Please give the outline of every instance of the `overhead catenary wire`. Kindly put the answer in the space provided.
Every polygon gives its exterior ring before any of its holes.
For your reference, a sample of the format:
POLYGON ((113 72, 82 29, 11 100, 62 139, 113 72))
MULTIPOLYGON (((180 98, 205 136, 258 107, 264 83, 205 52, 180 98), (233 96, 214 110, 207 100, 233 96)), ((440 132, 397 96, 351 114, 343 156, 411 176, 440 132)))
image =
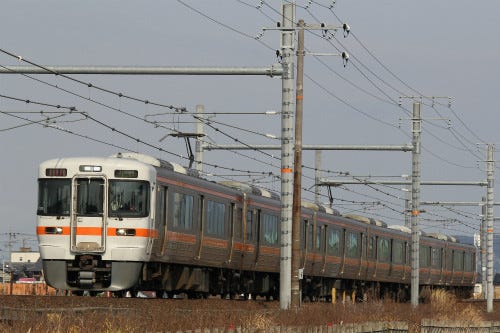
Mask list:
MULTIPOLYGON (((473 167, 461 165, 443 158, 443 157, 436 154, 429 150, 423 145, 423 149, 427 150, 431 155, 444 162, 451 165, 463 168, 473 168, 473 167)), ((389 87, 400 94, 400 95, 404 95, 404 93, 394 87, 383 80, 376 74, 372 71, 365 65, 360 62, 365 69, 366 69, 373 75, 383 82, 389 87)), ((281 14, 268 4, 264 1, 260 4, 268 7, 272 10, 278 14, 281 14)), ((211 20, 228 28, 229 26, 221 23, 221 22, 214 20, 207 15, 203 13, 203 15, 211 20)), ((340 22, 342 22, 335 14, 332 8, 334 7, 329 6, 328 9, 333 12, 333 13, 337 18, 340 22)), ((242 33, 238 31, 242 36, 251 37, 250 35, 242 33)), ((395 104, 395 101, 391 96, 385 95, 388 96, 395 104)), ((371 83, 380 90, 373 82, 371 83)), ((363 72, 358 68, 357 68, 359 72, 363 72)), ((396 76, 392 71, 391 72, 392 75, 396 76)), ((373 119, 372 117, 369 117, 376 121, 379 119, 373 119)), ((338 51, 339 49, 332 44, 338 51)), ((367 116, 369 114, 363 113, 367 116)), ((384 65, 384 67, 388 67, 384 65)), ((200 13, 199 11, 196 12, 200 13)), ((403 80, 398 79, 401 81, 403 80)), ((378 62, 379 61, 377 57, 378 62)))
MULTIPOLYGON (((432 101, 432 106, 434 110, 434 103, 443 106, 443 104, 439 102, 435 102, 432 98, 427 97, 420 91, 411 86, 397 75, 380 60, 360 39, 354 31, 349 34, 361 45, 361 46, 376 62, 394 78, 402 84, 407 88, 415 93, 419 96, 421 96, 426 99, 432 101)), ((445 106, 452 112, 455 117, 469 133, 481 142, 485 142, 485 140, 481 139, 457 114, 453 108, 449 104, 445 106)), ((323 7, 328 9, 335 17, 339 22, 343 22, 339 17, 333 10, 332 7, 327 7, 317 3, 318 2, 313 2, 316 4, 323 7)))
MULTIPOLYGON (((85 86, 122 98, 150 105, 167 108, 169 109, 184 110, 186 107, 182 107, 164 104, 157 102, 132 96, 96 85, 90 82, 85 82, 81 80, 65 74, 59 73, 47 67, 34 62, 4 49, 0 48, 0 52, 5 54, 18 60, 41 69, 47 72, 55 75, 72 81, 85 86)), ((5 65, 1 67, 6 68, 5 65)))
MULTIPOLYGON (((52 122, 59 118, 64 117, 68 115, 68 113, 63 113, 59 112, 54 115, 50 117, 47 116, 43 119, 36 121, 27 121, 28 118, 20 117, 22 116, 19 116, 15 115, 20 113, 18 112, 13 112, 2 110, 0 110, 0 114, 2 114, 6 115, 10 117, 16 118, 20 120, 26 121, 25 123, 5 128, 0 128, 0 132, 5 132, 17 129, 31 125, 39 124, 43 124, 44 126, 48 126, 52 122)), ((42 111, 37 113, 38 114, 43 115, 48 114, 42 111)), ((78 120, 81 121, 82 119, 78 120)))
MULTIPOLYGON (((431 152, 433 155, 441 160, 446 161, 444 162, 449 162, 451 164, 458 165, 458 164, 448 161, 444 159, 440 156, 436 154, 431 152)), ((396 101, 392 98, 389 96, 388 97, 392 100, 393 104, 396 104, 396 101)), ((395 91, 400 92, 398 93, 402 94, 402 92, 398 90, 395 91)), ((359 68, 358 70, 361 72, 361 71, 359 68)), ((373 85, 375 85, 374 82, 373 85)), ((424 149, 426 149, 425 146, 424 149)), ((368 79, 367 76, 366 78, 368 79)))
POLYGON ((138 119, 140 119, 139 117, 138 119))
MULTIPOLYGON (((180 154, 174 153, 156 145, 150 143, 142 139, 138 138, 126 133, 122 130, 117 128, 97 119, 96 117, 92 116, 86 112, 82 112, 74 107, 61 106, 61 105, 42 102, 31 100, 27 101, 27 100, 11 96, 0 94, 0 97, 9 99, 20 102, 46 106, 56 108, 56 109, 65 108, 73 112, 79 112, 84 115, 86 119, 90 120, 112 131, 130 139, 131 140, 154 149, 160 152, 169 154, 179 158, 186 159, 188 160, 189 158, 180 154)), ((254 173, 257 171, 246 170, 235 168, 226 167, 216 164, 211 163, 203 162, 203 164, 209 166, 220 169, 250 173, 254 173)), ((269 172, 261 172, 261 174, 269 174, 269 172)), ((23 120, 30 121, 27 118, 23 120)))
MULTIPOLYGON (((174 132, 179 132, 175 128, 167 127, 157 124, 153 122, 148 122, 148 120, 135 115, 125 111, 120 108, 117 108, 83 95, 70 90, 51 83, 41 79, 39 79, 27 74, 21 74, 22 76, 43 84, 66 93, 84 100, 88 101, 97 105, 105 108, 125 115, 140 121, 149 123, 157 127, 165 128, 174 132)), ((1 68, 7 68, 4 66, 0 65, 1 68)))

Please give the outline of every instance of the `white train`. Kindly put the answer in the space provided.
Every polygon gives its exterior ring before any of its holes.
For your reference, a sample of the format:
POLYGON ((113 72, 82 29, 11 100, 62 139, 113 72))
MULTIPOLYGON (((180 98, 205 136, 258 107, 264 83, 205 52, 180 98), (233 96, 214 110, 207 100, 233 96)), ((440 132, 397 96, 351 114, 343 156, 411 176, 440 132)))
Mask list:
POLYGON ((48 284, 56 288, 71 290, 91 289, 96 290, 127 290, 136 284, 140 275, 143 263, 150 260, 153 240, 158 237, 154 224, 156 171, 151 163, 144 163, 134 159, 117 157, 104 158, 64 158, 45 161, 40 166, 37 217, 37 232, 41 256, 43 260, 44 277, 48 284))
MULTIPOLYGON (((280 201, 277 195, 248 185, 235 182, 215 183, 190 174, 182 167, 140 154, 119 154, 108 158, 65 158, 48 160, 40 165, 37 219, 37 231, 45 278, 48 284, 56 288, 78 292, 155 290, 157 295, 184 293, 191 297, 205 297, 211 294, 226 296, 245 294, 277 298, 279 294, 279 278, 281 235, 280 230, 280 201)), ((342 216, 332 209, 314 204, 303 205, 301 212, 301 266, 305 275, 300 284, 304 299, 329 299, 343 295, 357 295, 363 298, 389 295, 400 300, 407 299, 411 275, 410 258, 411 235, 405 230, 389 228, 378 220, 356 216, 342 216)), ((465 297, 471 294, 476 277, 476 250, 473 246, 459 243, 449 237, 422 236, 420 244, 420 286, 422 290, 438 287, 450 289, 465 297)))

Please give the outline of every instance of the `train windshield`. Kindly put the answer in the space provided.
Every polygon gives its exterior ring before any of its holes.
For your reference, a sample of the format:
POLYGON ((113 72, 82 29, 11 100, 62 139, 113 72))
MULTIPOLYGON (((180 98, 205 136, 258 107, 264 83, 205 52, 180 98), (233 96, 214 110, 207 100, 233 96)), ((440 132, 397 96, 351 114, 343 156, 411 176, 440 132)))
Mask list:
POLYGON ((76 206, 78 216, 100 216, 103 214, 104 190, 104 179, 100 178, 76 178, 77 190, 77 208, 76 206))
POLYGON ((149 213, 149 186, 148 182, 142 181, 128 181, 110 180, 109 185, 109 216, 114 217, 146 217, 149 213))
POLYGON ((40 179, 39 182, 37 215, 54 216, 70 216, 71 196, 71 179, 40 179))

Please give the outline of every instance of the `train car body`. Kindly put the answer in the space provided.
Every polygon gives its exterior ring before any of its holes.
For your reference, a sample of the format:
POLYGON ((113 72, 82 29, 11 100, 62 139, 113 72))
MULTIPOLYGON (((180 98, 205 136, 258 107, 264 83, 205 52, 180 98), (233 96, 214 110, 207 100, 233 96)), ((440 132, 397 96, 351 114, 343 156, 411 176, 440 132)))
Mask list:
MULTIPOLYGON (((139 154, 118 155, 106 158, 69 158, 48 160, 40 165, 37 219, 37 231, 46 282, 54 288, 77 291, 122 291, 155 290, 158 295, 184 293, 191 297, 204 297, 211 294, 233 297, 242 294, 277 298, 279 293, 280 245, 280 202, 277 196, 264 190, 236 182, 215 183, 190 174, 182 167, 139 154)), ((366 298, 387 295, 400 299, 407 299, 410 281, 410 234, 404 230, 388 228, 378 221, 354 216, 342 216, 328 208, 313 204, 304 204, 301 211, 301 266, 303 273, 301 284, 303 297, 311 299, 330 299, 334 297, 366 298)), ((420 237, 420 282, 422 289, 439 286, 466 294, 472 291, 475 280, 475 248, 440 237, 420 237)))

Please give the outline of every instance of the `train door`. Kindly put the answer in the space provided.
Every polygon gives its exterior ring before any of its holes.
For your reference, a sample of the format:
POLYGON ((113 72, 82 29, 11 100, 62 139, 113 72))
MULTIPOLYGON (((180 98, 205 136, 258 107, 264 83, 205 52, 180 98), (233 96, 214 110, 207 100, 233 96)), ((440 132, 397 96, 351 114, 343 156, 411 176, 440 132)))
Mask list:
POLYGON ((255 215, 256 219, 254 229, 256 233, 255 235, 256 237, 256 247, 255 260, 255 264, 257 264, 259 260, 260 250, 261 247, 263 243, 263 241, 261 237, 262 234, 261 229, 261 211, 262 210, 258 209, 255 215))
POLYGON ((71 222, 70 220, 71 251, 85 253, 103 253, 105 250, 107 205, 105 203, 107 200, 107 179, 103 176, 95 177, 77 177, 72 179, 73 192, 71 222))
POLYGON ((257 261, 256 254, 258 250, 258 239, 256 234, 256 230, 255 226, 256 222, 256 218, 255 209, 246 207, 244 209, 243 215, 245 219, 243 223, 243 233, 244 241, 243 251, 242 264, 245 269, 253 269, 256 261, 257 261))
POLYGON ((308 221, 306 220, 302 220, 301 223, 301 268, 305 270, 307 262, 307 254, 308 252, 307 247, 308 241, 307 237, 308 233, 308 221))
POLYGON ((321 264, 321 269, 320 273, 325 275, 326 265, 327 256, 326 245, 326 234, 327 226, 325 225, 321 225, 320 228, 321 231, 320 236, 320 242, 321 264))
POLYGON ((199 228, 198 237, 196 238, 197 254, 195 257, 196 261, 201 259, 202 249, 203 244, 205 219, 206 201, 204 196, 200 194, 199 198, 198 223, 199 228))
POLYGON ((229 219, 229 235, 230 237, 228 247, 229 245, 228 252, 228 256, 226 262, 231 265, 233 258, 233 254, 235 243, 235 238, 240 239, 240 235, 241 233, 240 228, 241 224, 237 225, 241 220, 241 208, 237 207, 235 203, 231 202, 230 204, 229 219))
POLYGON ((158 186, 156 193, 156 206, 155 221, 155 225, 154 229, 158 230, 158 237, 154 240, 153 247, 153 252, 156 256, 161 257, 164 255, 166 246, 166 229, 167 203, 167 191, 166 187, 162 186, 158 186))
POLYGON ((308 275, 312 275, 312 270, 314 263, 314 258, 313 254, 314 246, 314 226, 313 222, 308 220, 304 220, 304 223, 306 227, 306 238, 305 257, 306 263, 304 267, 304 273, 308 275))
POLYGON ((366 260, 366 256, 367 238, 366 233, 362 232, 361 234, 360 251, 360 263, 359 267, 358 276, 363 278, 367 277, 362 273, 366 273, 366 266, 367 268, 366 260), (364 272, 363 268, 365 268, 364 272))

